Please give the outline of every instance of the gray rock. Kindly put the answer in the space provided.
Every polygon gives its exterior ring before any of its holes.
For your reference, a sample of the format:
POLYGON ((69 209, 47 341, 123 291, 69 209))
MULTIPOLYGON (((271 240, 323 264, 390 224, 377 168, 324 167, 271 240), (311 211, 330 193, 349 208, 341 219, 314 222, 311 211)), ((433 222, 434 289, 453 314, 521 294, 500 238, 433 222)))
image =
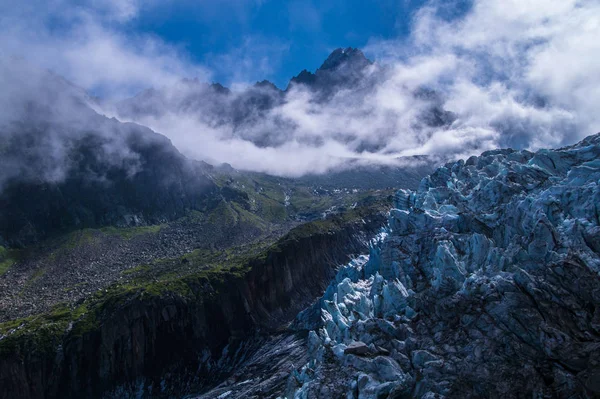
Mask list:
POLYGON ((364 342, 360 341, 352 341, 344 350, 344 354, 351 354, 359 356, 368 356, 372 354, 371 350, 364 342))

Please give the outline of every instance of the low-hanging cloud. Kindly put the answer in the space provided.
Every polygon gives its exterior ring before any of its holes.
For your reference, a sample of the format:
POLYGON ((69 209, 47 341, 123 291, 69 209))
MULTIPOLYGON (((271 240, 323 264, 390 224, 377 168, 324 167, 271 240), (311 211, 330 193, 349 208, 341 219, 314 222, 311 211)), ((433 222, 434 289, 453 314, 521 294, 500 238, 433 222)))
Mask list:
MULTIPOLYGON (((600 3, 593 1, 558 0, 474 0, 466 13, 458 18, 446 18, 435 1, 430 3, 413 15, 410 36, 391 40, 370 40, 364 51, 377 62, 360 68, 360 78, 326 95, 302 85, 292 85, 284 95, 268 86, 252 86, 244 81, 235 82, 232 93, 220 97, 200 83, 180 79, 196 76, 202 81, 210 80, 210 68, 193 63, 183 51, 152 37, 131 37, 118 29, 119 23, 135 17, 139 6, 134 2, 118 3, 106 2, 101 9, 87 7, 75 12, 71 19, 73 26, 68 34, 56 35, 49 30, 38 34, 24 32, 17 19, 1 24, 7 33, 0 41, 2 52, 14 52, 20 47, 34 49, 37 55, 33 61, 58 71, 87 89, 97 90, 112 98, 123 97, 141 87, 155 87, 160 96, 147 91, 144 106, 152 108, 153 112, 123 112, 123 103, 102 107, 102 113, 146 125, 168 136, 185 155, 215 163, 227 162, 238 168, 291 176, 323 172, 345 166, 350 159, 368 163, 393 164, 401 157, 416 155, 442 155, 448 157, 464 157, 498 147, 529 148, 554 147, 571 143, 599 130, 600 115, 595 109, 600 97, 600 3), (242 119, 226 113, 245 101, 249 102, 242 119), (268 104, 251 102, 256 98, 267 99, 268 104)), ((276 57, 277 50, 267 48, 257 62, 244 59, 244 64, 269 69, 268 56, 276 57)), ((247 74, 236 73, 234 54, 221 56, 232 67, 231 76, 244 79, 247 74)))

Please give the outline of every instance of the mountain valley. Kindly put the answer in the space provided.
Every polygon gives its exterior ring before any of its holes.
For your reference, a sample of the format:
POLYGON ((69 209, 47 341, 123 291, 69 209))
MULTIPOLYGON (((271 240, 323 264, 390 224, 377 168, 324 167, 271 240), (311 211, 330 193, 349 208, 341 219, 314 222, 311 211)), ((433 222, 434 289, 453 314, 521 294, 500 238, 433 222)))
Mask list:
MULTIPOLYGON (((457 155, 477 150, 467 140, 458 151, 397 156, 392 138, 418 141, 421 150, 437 139, 441 148, 451 141, 448 133, 465 121, 449 108, 443 93, 427 87, 403 87, 415 105, 407 114, 387 107, 381 119, 371 103, 382 81, 393 80, 393 69, 368 60, 361 50, 352 47, 335 49, 314 73, 303 69, 283 90, 266 80, 236 90, 187 78, 116 102, 97 98, 59 76, 18 59, 0 59, 0 83, 7 88, 0 102, 0 399, 101 398, 274 398, 302 399, 323 398, 599 398, 600 394, 600 133, 561 148, 536 150, 499 148, 460 160, 457 155), (373 134, 355 134, 365 127, 354 119, 337 126, 344 113, 326 119, 327 133, 318 134, 288 116, 308 103, 308 114, 318 118, 322 109, 365 112, 359 116, 372 125, 373 134), (253 151, 284 151, 276 174, 265 159, 246 169, 247 155, 242 149, 225 164, 204 135, 216 134, 226 145, 242 142, 253 151), (304 159, 297 171, 289 154, 302 159, 306 148, 351 149, 326 159, 304 159), (197 129, 171 134, 189 125, 173 125, 165 137, 156 127, 165 121, 192 121, 197 129), (181 143, 179 134, 197 139, 202 152, 181 143)), ((519 124, 506 123, 507 132, 519 124)))

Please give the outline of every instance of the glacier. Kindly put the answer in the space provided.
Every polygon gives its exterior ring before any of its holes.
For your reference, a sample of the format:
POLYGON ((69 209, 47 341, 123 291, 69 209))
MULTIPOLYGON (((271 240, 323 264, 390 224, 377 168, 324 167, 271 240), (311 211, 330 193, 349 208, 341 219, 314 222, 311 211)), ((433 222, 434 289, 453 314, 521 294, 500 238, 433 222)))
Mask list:
POLYGON ((308 332, 308 362, 295 369, 289 378, 285 398, 417 398, 468 397, 588 398, 600 397, 600 133, 567 148, 535 151, 497 150, 445 165, 423 180, 416 191, 398 190, 387 225, 372 243, 369 255, 358 257, 339 269, 323 296, 313 306, 298 315, 292 328, 308 332))

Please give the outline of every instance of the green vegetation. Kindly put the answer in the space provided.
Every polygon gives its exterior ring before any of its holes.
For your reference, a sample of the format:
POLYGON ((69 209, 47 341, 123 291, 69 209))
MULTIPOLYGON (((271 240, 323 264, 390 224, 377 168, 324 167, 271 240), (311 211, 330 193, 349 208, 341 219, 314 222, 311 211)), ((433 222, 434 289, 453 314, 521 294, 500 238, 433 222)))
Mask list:
POLYGON ((168 291, 174 288, 181 293, 180 280, 190 277, 212 277, 226 274, 241 275, 246 270, 252 259, 257 257, 272 245, 272 241, 266 240, 261 240, 244 245, 231 247, 221 251, 211 250, 205 248, 197 249, 180 257, 174 258, 158 259, 151 263, 138 266, 123 272, 123 276, 129 279, 118 286, 129 291, 139 290, 155 294, 168 291))
POLYGON ((259 173, 247 173, 236 175, 216 173, 213 177, 216 184, 229 193, 233 190, 243 193, 247 196, 247 203, 243 204, 242 195, 235 198, 230 198, 229 204, 237 204, 244 208, 248 208, 250 212, 266 223, 285 223, 304 215, 318 215, 332 207, 349 207, 369 195, 373 195, 373 191, 361 190, 322 189, 297 180, 264 175, 259 173))
POLYGON ((24 295, 27 289, 28 289, 33 286, 36 282, 44 276, 46 272, 46 269, 42 267, 42 268, 37 269, 33 274, 26 282, 23 286, 21 290, 19 295, 24 295))
POLYGON ((167 225, 152 225, 148 226, 128 227, 117 227, 111 226, 98 229, 88 228, 72 231, 60 237, 51 239, 37 245, 55 248, 47 255, 49 261, 54 262, 60 254, 68 253, 78 248, 93 244, 100 234, 112 236, 118 236, 125 240, 129 240, 135 237, 147 234, 156 234, 167 225))
POLYGON ((134 275, 138 273, 141 273, 149 271, 151 267, 149 265, 143 264, 133 268, 125 270, 121 274, 125 276, 130 275, 134 275))
MULTIPOLYGON (((249 212, 264 222, 277 223, 285 222, 289 217, 284 204, 285 196, 284 192, 285 186, 280 185, 283 179, 272 177, 249 173, 249 174, 237 176, 235 180, 229 178, 225 175, 221 175, 217 176, 216 181, 218 185, 229 189, 233 189, 246 194, 248 198, 249 212)), ((235 200, 230 203, 236 203, 244 209, 244 205, 235 200)))
POLYGON ((0 246, 0 275, 4 274, 7 271, 16 263, 20 254, 18 250, 10 249, 0 246))
POLYGON ((227 202, 221 201, 217 207, 210 213, 208 220, 209 223, 213 224, 234 225, 238 219, 227 202))
POLYGON ((374 197, 369 205, 354 208, 339 214, 332 215, 327 218, 303 224, 293 229, 287 234, 279 240, 279 244, 289 240, 298 240, 319 234, 325 234, 338 231, 346 225, 360 221, 367 217, 375 211, 383 211, 389 209, 389 200, 385 197, 374 197))
POLYGON ((25 354, 39 353, 46 354, 53 354, 58 346, 62 343, 62 338, 72 320, 75 320, 86 312, 85 306, 80 306, 73 309, 65 305, 58 305, 49 312, 41 315, 32 316, 6 322, 0 324, 0 337, 4 337, 0 340, 0 355, 9 355, 13 356, 18 353, 25 354))
MULTIPOLYGON (((198 295, 208 295, 198 288, 209 282, 216 289, 224 285, 226 280, 243 277, 256 253, 265 248, 264 244, 258 243, 220 252, 212 252, 204 250, 197 250, 178 259, 165 259, 156 261, 153 265, 141 265, 122 273, 133 278, 123 284, 116 284, 97 293, 78 306, 59 305, 46 313, 10 321, 0 324, 0 355, 11 355, 35 352, 47 354, 53 354, 67 333, 69 337, 78 337, 98 329, 103 318, 132 300, 158 298, 167 295, 175 295, 182 298, 192 298, 198 295), (175 263, 180 264, 184 260, 186 265, 204 266, 206 269, 197 270, 184 276, 181 271, 173 270, 166 272, 160 267, 175 263), (152 273, 156 267, 158 273, 152 273)), ((32 282, 43 274, 43 269, 35 273, 38 277, 32 277, 32 282)))
POLYGON ((96 231, 93 229, 84 229, 80 230, 76 230, 66 235, 65 242, 60 246, 67 250, 71 250, 78 247, 89 243, 93 241, 94 235, 96 231))
MULTIPOLYGON (((385 195, 361 198, 367 207, 359 207, 337 215, 298 226, 277 241, 265 239, 219 251, 202 248, 176 258, 158 259, 148 264, 141 264, 122 273, 123 281, 98 292, 77 305, 60 305, 45 313, 0 324, 0 357, 39 352, 52 355, 66 337, 78 337, 97 330, 106 318, 133 301, 145 301, 157 298, 176 297, 187 300, 219 294, 234 281, 243 278, 253 266, 264 261, 273 253, 282 251, 288 242, 304 239, 317 234, 326 234, 343 229, 346 224, 357 222, 378 210, 389 208, 389 202, 385 195)), ((209 215, 198 212, 189 214, 186 218, 213 221, 217 225, 224 223, 246 223, 265 229, 269 226, 261 217, 245 208, 243 203, 224 201, 209 215)), ((117 234, 126 240, 141 234, 154 234, 162 229, 160 225, 125 229, 107 228, 98 230, 86 229, 71 233, 60 243, 59 248, 66 248, 91 242, 97 234, 117 234)), ((28 287, 43 276, 46 270, 40 267, 27 282, 28 287)), ((0 260, 15 259, 10 250, 0 247, 0 260)))
POLYGON ((155 234, 159 232, 159 231, 166 226, 162 224, 160 225, 141 226, 133 227, 114 227, 112 226, 99 229, 102 232, 109 235, 120 235, 123 239, 128 240, 141 235, 146 234, 155 234))
MULTIPOLYGON (((236 202, 231 202, 221 201, 217 207, 208 215, 208 219, 206 221, 216 229, 221 229, 225 226, 231 227, 243 224, 247 226, 252 226, 262 231, 268 231, 270 226, 268 222, 267 222, 257 215, 246 209, 245 209, 243 205, 236 202)), ((198 215, 192 217, 198 218, 198 215)))
POLYGON ((63 250, 69 251, 79 247, 93 243, 98 234, 113 235, 117 235, 126 240, 145 234, 156 234, 166 225, 151 225, 149 226, 125 227, 119 227, 109 226, 98 229, 90 228, 75 230, 57 239, 52 240, 58 248, 50 255, 52 258, 56 257, 58 251, 63 250))

